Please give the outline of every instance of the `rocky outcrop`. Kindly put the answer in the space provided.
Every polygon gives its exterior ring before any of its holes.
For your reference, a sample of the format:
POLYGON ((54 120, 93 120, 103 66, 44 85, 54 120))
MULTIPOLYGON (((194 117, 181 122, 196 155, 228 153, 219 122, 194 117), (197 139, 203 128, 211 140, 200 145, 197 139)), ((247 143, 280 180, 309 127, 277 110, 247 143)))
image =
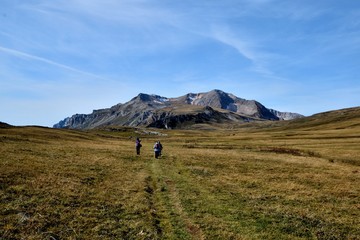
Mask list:
POLYGON ((305 117, 302 115, 297 113, 285 112, 280 112, 276 110, 270 109, 269 110, 271 113, 279 118, 279 120, 291 120, 301 118, 305 117))

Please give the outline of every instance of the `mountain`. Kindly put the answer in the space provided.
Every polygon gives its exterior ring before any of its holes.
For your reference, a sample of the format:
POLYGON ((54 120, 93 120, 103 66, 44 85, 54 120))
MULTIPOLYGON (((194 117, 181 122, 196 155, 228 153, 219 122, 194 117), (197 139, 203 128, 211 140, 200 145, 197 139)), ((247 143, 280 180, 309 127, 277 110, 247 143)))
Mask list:
POLYGON ((252 117, 269 120, 289 120, 303 117, 302 115, 295 113, 284 112, 280 112, 275 110, 266 108, 260 103, 254 100, 248 100, 236 97, 232 94, 226 93, 220 90, 214 90, 209 92, 203 93, 193 94, 191 93, 173 100, 187 104, 205 106, 210 106, 214 108, 219 108, 231 111, 239 114, 246 115, 252 117))
POLYGON ((232 94, 226 93, 220 90, 211 90, 213 91, 202 93, 191 93, 175 98, 169 98, 156 95, 145 94, 141 93, 125 104, 118 104, 106 109, 95 110, 90 114, 76 114, 61 121, 53 126, 57 128, 90 129, 99 127, 112 125, 125 126, 139 126, 165 128, 182 128, 201 123, 240 123, 252 121, 259 121, 270 120, 274 121, 294 119, 303 117, 302 115, 294 113, 281 112, 267 108, 257 101, 239 98, 232 94))

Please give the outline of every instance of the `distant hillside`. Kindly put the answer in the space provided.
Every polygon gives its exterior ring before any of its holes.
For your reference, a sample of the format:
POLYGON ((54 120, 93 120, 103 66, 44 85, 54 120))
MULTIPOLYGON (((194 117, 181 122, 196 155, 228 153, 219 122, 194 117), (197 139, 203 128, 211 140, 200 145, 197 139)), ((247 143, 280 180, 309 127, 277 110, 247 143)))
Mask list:
POLYGON ((106 109, 95 110, 90 114, 76 114, 61 121, 53 126, 57 128, 89 129, 106 126, 137 126, 167 128, 183 128, 194 124, 205 123, 241 123, 253 121, 260 121, 269 120, 274 121, 294 119, 304 117, 296 113, 281 112, 267 108, 257 101, 239 98, 231 94, 218 90, 202 93, 190 93, 180 97, 174 98, 169 98, 156 95, 151 95, 142 93, 132 99, 128 102, 123 104, 118 104, 106 109))
POLYGON ((8 124, 3 122, 0 122, 0 128, 8 128, 12 126, 8 124))
POLYGON ((290 123, 292 128, 296 127, 319 128, 317 127, 332 129, 355 128, 360 128, 360 107, 356 107, 352 108, 349 108, 331 111, 316 114, 309 117, 304 118, 295 120, 290 123))
POLYGON ((268 128, 272 129, 277 128, 284 130, 293 130, 297 129, 312 130, 328 130, 351 129, 360 129, 360 107, 352 107, 354 108, 349 108, 337 110, 329 111, 312 115, 312 116, 301 118, 290 121, 275 122, 267 123, 255 126, 253 127, 257 128, 257 127, 261 129, 268 128))

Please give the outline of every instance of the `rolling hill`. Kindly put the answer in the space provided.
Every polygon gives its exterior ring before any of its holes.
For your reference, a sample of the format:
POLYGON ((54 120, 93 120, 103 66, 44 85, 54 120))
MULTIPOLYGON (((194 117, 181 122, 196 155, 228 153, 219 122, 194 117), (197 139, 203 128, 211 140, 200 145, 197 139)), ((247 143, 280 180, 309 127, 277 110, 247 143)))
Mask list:
POLYGON ((290 129, 294 130, 296 129, 309 130, 337 130, 346 129, 344 130, 359 129, 360 127, 360 107, 354 107, 352 108, 348 108, 330 111, 320 113, 307 117, 295 119, 290 121, 274 122, 269 122, 256 125, 257 128, 261 129, 268 128, 271 130, 277 129, 280 130, 286 130, 290 129))
POLYGON ((3 122, 0 122, 0 128, 7 128, 12 126, 8 124, 3 122))

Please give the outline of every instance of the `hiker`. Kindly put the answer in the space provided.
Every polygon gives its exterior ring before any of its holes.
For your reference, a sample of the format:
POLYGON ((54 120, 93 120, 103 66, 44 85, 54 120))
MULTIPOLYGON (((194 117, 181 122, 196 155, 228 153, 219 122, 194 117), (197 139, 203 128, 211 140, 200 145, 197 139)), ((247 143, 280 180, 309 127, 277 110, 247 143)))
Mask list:
POLYGON ((160 150, 159 155, 160 156, 162 156, 162 151, 163 147, 161 143, 160 142, 159 140, 158 142, 160 150))
POLYGON ((154 146, 154 148, 153 146, 154 150, 155 158, 158 158, 161 154, 162 146, 160 142, 161 141, 157 141, 154 146))
POLYGON ((137 155, 140 155, 140 148, 142 147, 141 140, 138 138, 136 138, 135 147, 136 147, 136 151, 137 155))

